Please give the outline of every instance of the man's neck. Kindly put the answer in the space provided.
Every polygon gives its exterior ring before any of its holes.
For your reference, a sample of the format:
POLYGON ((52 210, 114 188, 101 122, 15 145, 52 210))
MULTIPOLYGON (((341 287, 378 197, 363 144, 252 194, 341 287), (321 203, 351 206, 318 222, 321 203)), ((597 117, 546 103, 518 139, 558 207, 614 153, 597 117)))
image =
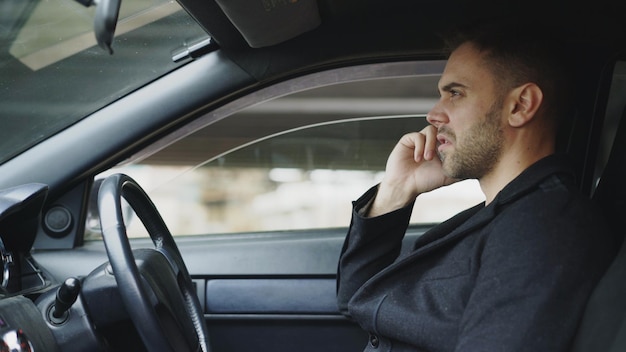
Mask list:
POLYGON ((554 153, 554 150, 547 150, 541 153, 536 153, 532 155, 525 154, 517 155, 504 155, 491 172, 478 180, 481 188, 485 196, 485 204, 487 205, 493 201, 499 192, 531 165, 543 158, 554 153))

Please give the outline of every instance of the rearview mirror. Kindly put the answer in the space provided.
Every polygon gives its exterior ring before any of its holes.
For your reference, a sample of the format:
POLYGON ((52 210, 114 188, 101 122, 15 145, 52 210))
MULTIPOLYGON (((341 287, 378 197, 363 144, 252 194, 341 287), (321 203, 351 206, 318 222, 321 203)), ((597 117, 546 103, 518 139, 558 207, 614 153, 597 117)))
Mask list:
POLYGON ((96 6, 96 15, 94 21, 94 32, 99 46, 107 51, 111 54, 113 53, 112 47, 112 43, 119 15, 121 0, 75 0, 78 2, 87 7, 94 5, 96 6))

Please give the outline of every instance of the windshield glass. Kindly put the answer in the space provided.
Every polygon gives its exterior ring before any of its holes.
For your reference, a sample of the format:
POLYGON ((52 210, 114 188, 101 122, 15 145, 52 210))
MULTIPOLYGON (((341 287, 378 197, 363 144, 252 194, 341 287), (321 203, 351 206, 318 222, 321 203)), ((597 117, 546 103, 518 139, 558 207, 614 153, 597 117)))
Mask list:
POLYGON ((93 20, 95 16, 95 7, 85 7, 74 0, 0 0, 0 117, 2 124, 0 131, 0 164, 24 150, 58 132, 104 106, 183 64, 185 60, 174 62, 173 55, 184 49, 186 44, 204 39, 208 36, 191 17, 174 1, 160 0, 122 0, 119 18, 112 47, 113 55, 98 46, 93 31, 93 20))

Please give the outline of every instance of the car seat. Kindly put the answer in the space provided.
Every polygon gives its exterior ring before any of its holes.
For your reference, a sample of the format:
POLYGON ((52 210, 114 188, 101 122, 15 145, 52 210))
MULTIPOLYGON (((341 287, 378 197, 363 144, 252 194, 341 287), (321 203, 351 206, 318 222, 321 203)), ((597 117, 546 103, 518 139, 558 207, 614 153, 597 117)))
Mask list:
POLYGON ((626 351, 626 243, 623 238, 626 221, 626 108, 620 120, 608 160, 592 198, 601 208, 618 238, 618 244, 619 250, 614 260, 591 294, 572 346, 572 352, 621 352, 626 351))

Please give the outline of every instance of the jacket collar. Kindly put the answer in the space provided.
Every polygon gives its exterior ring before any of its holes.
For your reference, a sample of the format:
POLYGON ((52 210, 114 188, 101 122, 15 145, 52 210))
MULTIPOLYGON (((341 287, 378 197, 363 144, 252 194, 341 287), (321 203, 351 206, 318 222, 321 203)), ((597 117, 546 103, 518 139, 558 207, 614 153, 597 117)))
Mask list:
POLYGON ((501 190, 493 201, 497 205, 504 205, 518 199, 525 194, 531 191, 540 183, 548 177, 554 174, 560 174, 567 175, 571 182, 575 183, 575 174, 570 160, 565 155, 550 155, 536 162, 525 170, 501 190))

